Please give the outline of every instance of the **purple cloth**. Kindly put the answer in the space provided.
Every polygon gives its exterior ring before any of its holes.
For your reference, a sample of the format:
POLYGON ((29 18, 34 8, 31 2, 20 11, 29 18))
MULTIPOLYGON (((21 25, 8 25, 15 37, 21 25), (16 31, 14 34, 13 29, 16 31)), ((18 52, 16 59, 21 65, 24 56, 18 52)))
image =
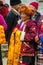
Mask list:
POLYGON ((21 21, 20 25, 19 26, 19 30, 21 30, 22 31, 24 26, 24 22, 21 21))
POLYGON ((41 15, 39 20, 37 22, 38 28, 41 24, 41 20, 43 20, 43 15, 41 15))
POLYGON ((0 25, 4 26, 4 30, 7 30, 7 25, 2 15, 0 13, 0 25))

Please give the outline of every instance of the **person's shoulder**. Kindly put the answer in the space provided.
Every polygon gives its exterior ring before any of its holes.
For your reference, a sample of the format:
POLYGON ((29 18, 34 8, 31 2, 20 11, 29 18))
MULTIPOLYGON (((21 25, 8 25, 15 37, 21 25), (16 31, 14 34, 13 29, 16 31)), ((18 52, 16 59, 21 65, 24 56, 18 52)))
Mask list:
POLYGON ((0 13, 0 17, 4 17, 1 15, 0 13))
POLYGON ((15 15, 12 11, 12 9, 7 15, 7 17, 14 17, 15 15))
POLYGON ((8 16, 12 14, 12 11, 8 11, 10 12, 6 15, 8 16))
POLYGON ((3 17, 0 13, 0 19, 3 19, 3 17))

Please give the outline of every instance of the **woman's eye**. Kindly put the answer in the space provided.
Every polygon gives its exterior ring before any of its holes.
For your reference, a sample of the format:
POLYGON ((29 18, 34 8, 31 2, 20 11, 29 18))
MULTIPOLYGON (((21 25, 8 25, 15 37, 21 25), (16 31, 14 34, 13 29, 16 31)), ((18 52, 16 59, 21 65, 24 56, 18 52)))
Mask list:
POLYGON ((31 11, 34 12, 34 10, 31 11))

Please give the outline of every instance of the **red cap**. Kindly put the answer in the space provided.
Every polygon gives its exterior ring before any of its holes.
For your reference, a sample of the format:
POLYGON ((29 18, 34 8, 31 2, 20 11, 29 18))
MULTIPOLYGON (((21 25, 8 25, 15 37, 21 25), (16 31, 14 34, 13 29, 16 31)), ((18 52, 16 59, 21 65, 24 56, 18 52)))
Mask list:
POLYGON ((2 17, 6 17, 8 13, 8 9, 4 6, 3 5, 0 11, 0 15, 1 14, 4 16, 2 17))
POLYGON ((34 6, 37 10, 38 8, 38 3, 36 2, 31 2, 30 5, 34 6))

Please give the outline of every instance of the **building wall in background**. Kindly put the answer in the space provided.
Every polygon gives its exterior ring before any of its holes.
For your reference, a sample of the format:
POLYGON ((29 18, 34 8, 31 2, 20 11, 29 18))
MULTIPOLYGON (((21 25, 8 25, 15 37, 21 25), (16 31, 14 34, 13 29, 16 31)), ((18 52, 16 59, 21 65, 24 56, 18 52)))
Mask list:
MULTIPOLYGON (((35 0, 33 0, 20 0, 23 2, 21 3, 28 4, 33 1, 35 0)), ((5 3, 6 1, 9 5, 10 0, 5 0, 5 3)), ((34 1, 38 1, 36 0, 34 1)))
MULTIPOLYGON (((29 3, 35 1, 33 0, 21 0, 22 2, 23 3, 28 5, 29 3)), ((36 1, 38 0, 34 0, 36 1)))
POLYGON ((4 1, 10 5, 10 0, 6 0, 4 1))
POLYGON ((39 7, 38 11, 43 15, 43 2, 41 2, 39 3, 39 7))

